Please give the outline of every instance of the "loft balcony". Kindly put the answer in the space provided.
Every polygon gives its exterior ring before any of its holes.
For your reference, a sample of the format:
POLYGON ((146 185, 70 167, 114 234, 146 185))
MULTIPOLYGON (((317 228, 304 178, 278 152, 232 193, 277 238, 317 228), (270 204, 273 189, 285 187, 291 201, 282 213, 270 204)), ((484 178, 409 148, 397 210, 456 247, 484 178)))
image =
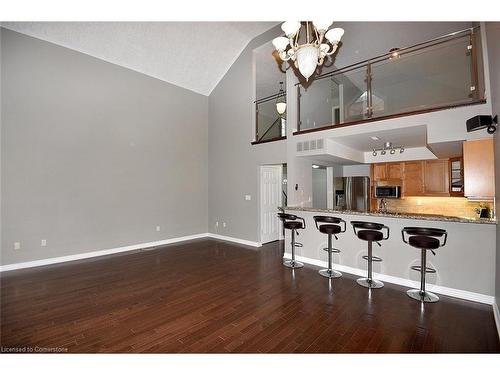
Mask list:
POLYGON ((467 105, 485 103, 485 91, 480 29, 475 27, 456 32, 408 47, 397 49, 389 53, 319 75, 308 86, 301 83, 296 85, 298 93, 298 119, 297 130, 293 135, 410 115, 467 105))

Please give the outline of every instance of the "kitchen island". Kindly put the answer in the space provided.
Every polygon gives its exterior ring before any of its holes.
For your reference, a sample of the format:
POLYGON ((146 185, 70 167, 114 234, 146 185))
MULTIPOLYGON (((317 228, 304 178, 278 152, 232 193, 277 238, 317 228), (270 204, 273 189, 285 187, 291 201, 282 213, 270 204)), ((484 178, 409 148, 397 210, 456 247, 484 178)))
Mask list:
MULTIPOLYGON (((381 257, 384 261, 373 264, 375 277, 381 280, 414 288, 419 286, 420 274, 409 267, 420 264, 420 251, 402 242, 401 229, 407 226, 442 228, 448 232, 448 240, 446 246, 438 249, 435 256, 428 254, 427 265, 437 270, 436 274, 427 274, 428 290, 440 294, 491 304, 494 299, 495 255, 496 221, 492 219, 484 219, 464 218, 434 215, 342 211, 301 207, 283 207, 284 211, 304 218, 306 222, 306 229, 300 230, 296 241, 303 243, 303 248, 296 248, 296 260, 326 268, 327 253, 323 250, 327 245, 327 236, 317 230, 313 219, 314 215, 329 215, 339 217, 347 222, 347 231, 338 235, 339 239, 334 241, 334 247, 340 249, 342 253, 334 255, 334 267, 339 271, 362 276, 366 276, 366 261, 361 257, 367 253, 366 243, 355 236, 350 222, 355 220, 377 222, 390 227, 390 238, 381 242, 381 247, 374 244, 374 255, 381 257)), ((290 233, 286 230, 285 258, 291 258, 290 233)), ((318 274, 318 282, 324 280, 318 274)))

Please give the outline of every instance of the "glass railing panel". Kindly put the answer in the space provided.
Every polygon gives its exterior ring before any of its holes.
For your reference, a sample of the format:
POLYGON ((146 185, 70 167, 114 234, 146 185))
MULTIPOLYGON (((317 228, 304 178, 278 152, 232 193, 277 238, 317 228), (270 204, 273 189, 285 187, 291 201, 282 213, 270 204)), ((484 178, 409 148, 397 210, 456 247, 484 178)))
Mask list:
POLYGON ((471 59, 469 46, 469 35, 411 52, 403 53, 400 56, 371 64, 371 84, 373 117, 377 117, 420 110, 429 108, 456 104, 474 100, 471 89, 474 85, 472 80, 471 59))
POLYGON ((366 106, 366 69, 363 67, 357 69, 334 75, 316 79, 308 88, 299 87, 300 102, 299 121, 299 126, 301 130, 316 128, 332 125, 337 125, 346 122, 361 120, 365 118, 366 106))
POLYGON ((257 126, 256 141, 264 141, 278 138, 286 135, 286 120, 278 114, 276 107, 276 99, 272 99, 256 103, 256 111, 257 126))
POLYGON ((299 117, 298 127, 300 131, 376 119, 385 116, 409 114, 415 112, 468 104, 484 100, 485 91, 480 28, 475 28, 457 32, 400 50, 398 55, 384 55, 318 76, 306 87, 298 84, 299 102, 299 117))

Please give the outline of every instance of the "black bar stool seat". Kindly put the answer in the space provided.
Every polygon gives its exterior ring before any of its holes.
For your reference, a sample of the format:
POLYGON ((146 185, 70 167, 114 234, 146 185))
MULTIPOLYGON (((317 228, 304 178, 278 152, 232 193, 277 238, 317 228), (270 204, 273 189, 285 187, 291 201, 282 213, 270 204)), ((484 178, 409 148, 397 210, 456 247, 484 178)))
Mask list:
POLYGON ((376 242, 383 240, 383 233, 378 231, 372 230, 359 230, 357 234, 359 239, 361 239, 367 241, 378 241, 376 242))
POLYGON ((285 229, 295 230, 298 229, 303 229, 303 225, 302 222, 298 221, 285 221, 284 224, 285 229))
POLYGON ((342 276, 340 272, 333 269, 332 265, 333 259, 333 253, 340 253, 340 250, 333 248, 333 237, 338 240, 337 234, 342 233, 346 231, 346 224, 344 220, 336 217, 326 216, 320 216, 318 215, 313 217, 317 228, 319 232, 323 233, 328 235, 328 247, 323 249, 328 252, 328 268, 320 270, 319 273, 320 275, 330 279, 333 278, 338 278, 342 276))
POLYGON ((329 224, 318 225, 320 226, 318 228, 320 232, 326 234, 337 234, 341 233, 342 229, 339 225, 329 224))
POLYGON ((295 260, 295 247, 303 247, 303 244, 296 242, 295 237, 298 233, 298 229, 306 229, 305 220, 302 218, 292 214, 278 213, 279 220, 282 220, 284 230, 286 229, 291 230, 291 250, 292 260, 283 260, 283 266, 294 269, 299 268, 303 268, 304 264, 295 260))
POLYGON ((421 249, 421 264, 417 266, 412 266, 411 269, 419 271, 421 276, 420 289, 412 289, 407 291, 407 295, 411 298, 424 302, 437 302, 440 298, 433 293, 426 291, 426 285, 425 281, 426 277, 426 273, 435 273, 436 270, 426 265, 426 260, 427 250, 429 250, 435 255, 434 251, 440 247, 445 246, 447 238, 447 233, 445 230, 437 228, 411 227, 406 227, 402 229, 402 236, 403 242, 407 243, 412 247, 421 249))
POLYGON ((372 250, 372 245, 374 241, 380 246, 380 241, 389 239, 389 228, 383 224, 371 222, 355 221, 351 221, 355 235, 362 240, 367 241, 368 245, 368 254, 362 257, 368 262, 368 267, 367 277, 357 279, 357 283, 363 287, 372 288, 381 288, 385 285, 381 281, 373 279, 372 264, 374 262, 381 262, 382 259, 373 255, 372 250))
POLYGON ((421 236, 417 235, 415 236, 410 236, 408 239, 409 244, 414 247, 422 249, 423 248, 430 250, 431 249, 436 249, 440 247, 440 242, 437 238, 426 236, 421 236))

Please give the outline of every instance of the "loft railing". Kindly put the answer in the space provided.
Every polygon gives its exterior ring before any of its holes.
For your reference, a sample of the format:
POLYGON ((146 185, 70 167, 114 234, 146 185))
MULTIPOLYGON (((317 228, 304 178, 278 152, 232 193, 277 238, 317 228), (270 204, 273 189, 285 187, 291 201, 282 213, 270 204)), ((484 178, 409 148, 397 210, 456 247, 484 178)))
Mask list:
POLYGON ((280 93, 260 99, 255 102, 256 116, 256 130, 255 141, 256 143, 282 139, 286 136, 286 119, 278 114, 276 107, 276 100, 279 96, 282 100, 286 101, 286 96, 280 93))
POLYGON ((317 76, 307 90, 297 83, 298 97, 298 133, 350 125, 387 118, 402 116, 458 106, 484 102, 484 81, 479 26, 456 32, 354 64, 317 76))

